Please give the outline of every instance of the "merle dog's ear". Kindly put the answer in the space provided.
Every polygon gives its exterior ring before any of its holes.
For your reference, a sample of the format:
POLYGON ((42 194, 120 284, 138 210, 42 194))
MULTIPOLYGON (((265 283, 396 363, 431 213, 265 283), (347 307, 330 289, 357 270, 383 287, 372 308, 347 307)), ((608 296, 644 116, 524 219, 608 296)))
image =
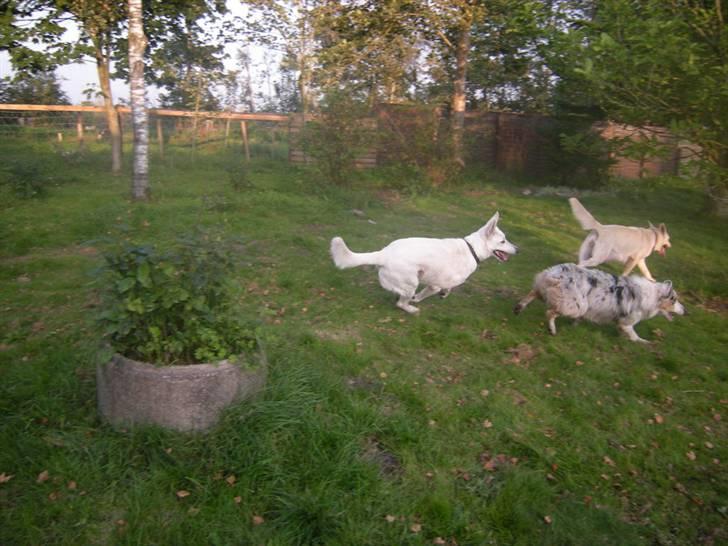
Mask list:
POLYGON ((672 281, 671 280, 667 280, 662 283, 663 287, 663 292, 665 296, 669 296, 673 289, 672 281))
POLYGON ((496 226, 499 219, 499 212, 496 212, 489 220, 486 224, 482 229, 483 234, 485 238, 489 237, 492 233, 496 226))

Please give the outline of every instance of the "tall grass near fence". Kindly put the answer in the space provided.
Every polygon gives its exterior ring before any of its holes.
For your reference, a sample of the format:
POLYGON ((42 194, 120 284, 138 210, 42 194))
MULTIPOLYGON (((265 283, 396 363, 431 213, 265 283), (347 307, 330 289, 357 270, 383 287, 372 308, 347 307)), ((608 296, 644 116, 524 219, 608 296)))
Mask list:
POLYGON ((539 269, 573 259, 583 236, 563 196, 529 194, 481 174, 475 182, 412 195, 390 189, 408 184, 373 171, 352 180, 348 188, 329 187, 309 172, 258 156, 246 167, 238 151, 216 147, 174 151, 150 168, 153 202, 133 205, 128 199, 129 176, 109 177, 102 147, 71 156, 49 144, 4 140, 0 142, 2 156, 36 166, 53 179, 43 196, 19 197, 3 172, 0 200, 0 543, 5 544, 656 544, 716 544, 726 541, 726 369, 728 263, 724 225, 701 216, 702 194, 684 181, 653 182, 648 186, 620 186, 582 199, 598 219, 614 223, 666 222, 674 243, 666 258, 650 257, 650 270, 660 279, 670 278, 691 314, 669 322, 657 317, 636 327, 653 345, 627 343, 614 327, 564 321, 556 338, 546 334, 542 307, 535 303, 517 318, 510 311, 539 269), (115 430, 99 421, 95 406, 94 366, 102 340, 93 319, 101 310, 94 273, 109 242, 127 237, 166 246, 199 225, 242 239, 235 276, 238 313, 260 322, 270 362, 269 382, 262 397, 231 409, 218 427, 206 436, 184 435, 146 427, 115 430), (485 261, 469 281, 444 300, 426 299, 417 318, 400 312, 369 269, 335 270, 328 256, 329 238, 340 234, 354 250, 372 250, 404 235, 462 236, 478 228, 498 209, 502 228, 522 251, 506 264, 485 261))

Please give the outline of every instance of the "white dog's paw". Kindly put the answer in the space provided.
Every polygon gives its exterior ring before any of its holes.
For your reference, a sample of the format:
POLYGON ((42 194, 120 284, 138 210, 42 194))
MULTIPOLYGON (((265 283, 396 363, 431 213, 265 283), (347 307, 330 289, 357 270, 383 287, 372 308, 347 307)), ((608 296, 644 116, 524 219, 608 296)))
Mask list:
POLYGON ((412 305, 405 303, 397 302, 397 306, 404 311, 411 314, 418 314, 420 311, 420 309, 412 305))

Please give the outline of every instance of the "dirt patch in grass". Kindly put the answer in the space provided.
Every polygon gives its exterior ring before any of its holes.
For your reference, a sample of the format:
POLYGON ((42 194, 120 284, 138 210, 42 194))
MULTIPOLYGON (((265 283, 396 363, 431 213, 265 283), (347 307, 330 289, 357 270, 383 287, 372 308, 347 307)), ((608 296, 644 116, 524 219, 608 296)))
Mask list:
POLYGON ((365 461, 372 463, 378 467, 383 477, 394 479, 402 475, 404 470, 398 458, 395 454, 383 447, 376 437, 370 436, 365 441, 364 448, 362 456, 365 461))
POLYGON ((706 311, 714 313, 724 314, 728 314, 728 297, 714 296, 698 303, 697 302, 697 306, 706 311))
POLYGON ((400 192, 396 190, 390 189, 384 189, 376 191, 376 197, 386 205, 393 205, 398 203, 402 200, 402 196, 400 192))
POLYGON ((359 343, 361 342, 361 336, 358 330, 352 327, 345 328, 334 328, 318 329, 314 330, 314 334, 321 340, 339 342, 349 342, 353 341, 359 343))
POLYGON ((37 259, 50 258, 59 258, 71 256, 82 256, 94 258, 98 256, 100 252, 97 248, 90 246, 81 246, 75 245, 56 249, 38 249, 34 252, 20 256, 0 258, 0 263, 13 264, 26 263, 37 259))

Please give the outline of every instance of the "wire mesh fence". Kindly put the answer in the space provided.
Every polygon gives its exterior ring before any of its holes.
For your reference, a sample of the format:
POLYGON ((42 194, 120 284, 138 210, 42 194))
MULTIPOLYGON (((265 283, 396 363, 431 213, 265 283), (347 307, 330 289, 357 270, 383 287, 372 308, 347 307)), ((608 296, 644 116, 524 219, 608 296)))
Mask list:
MULTIPOLYGON (((288 159, 288 116, 273 114, 246 114, 230 112, 194 112, 150 109, 149 114, 149 139, 152 156, 163 157, 169 153, 194 151, 198 149, 215 147, 236 150, 246 159, 266 158, 284 160, 288 159)), ((100 107, 28 105, 10 105, 0 104, 0 139, 25 139, 38 142, 52 142, 60 145, 85 147, 95 143, 108 143, 111 137, 106 112, 100 107)), ((128 145, 132 139, 131 115, 128 108, 116 107, 123 141, 128 145)))

